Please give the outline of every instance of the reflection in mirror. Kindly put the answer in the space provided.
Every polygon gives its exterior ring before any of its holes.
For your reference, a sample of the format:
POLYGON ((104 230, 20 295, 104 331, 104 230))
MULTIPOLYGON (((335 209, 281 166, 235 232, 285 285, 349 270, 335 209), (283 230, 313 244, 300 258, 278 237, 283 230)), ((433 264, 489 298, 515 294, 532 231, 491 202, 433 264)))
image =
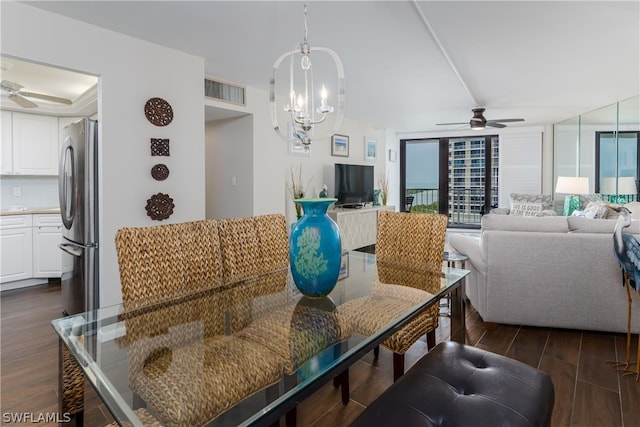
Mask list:
POLYGON ((640 150, 637 146, 640 142, 640 95, 567 120, 554 124, 554 183, 558 176, 588 176, 592 192, 600 193, 605 201, 622 203, 637 199, 638 180, 640 176, 640 150))

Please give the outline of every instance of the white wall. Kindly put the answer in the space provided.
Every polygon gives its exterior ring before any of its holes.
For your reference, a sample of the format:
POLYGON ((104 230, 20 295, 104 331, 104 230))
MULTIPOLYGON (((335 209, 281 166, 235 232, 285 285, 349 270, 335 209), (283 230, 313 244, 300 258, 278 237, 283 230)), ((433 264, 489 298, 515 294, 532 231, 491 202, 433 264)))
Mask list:
POLYGON ((200 58, 106 30, 22 4, 3 1, 1 13, 2 54, 99 76, 98 111, 100 146, 100 236, 101 306, 117 303, 121 300, 119 279, 114 240, 116 230, 125 226, 139 226, 159 224, 147 217, 145 209, 146 201, 153 193, 164 192, 173 197, 176 208, 167 222, 178 222, 205 218, 204 191, 204 120, 203 95, 204 61, 200 58), (146 101, 152 97, 161 97, 171 103, 174 113, 174 121, 166 127, 156 127, 146 120, 143 109, 146 101), (150 157, 150 137, 171 138, 171 157, 150 157), (150 175, 150 168, 160 161, 170 168, 169 179, 157 183, 150 175))
POLYGON ((235 217, 252 216, 254 208, 253 185, 253 118, 250 114, 239 117, 217 120, 206 124, 206 218, 213 219, 235 217))

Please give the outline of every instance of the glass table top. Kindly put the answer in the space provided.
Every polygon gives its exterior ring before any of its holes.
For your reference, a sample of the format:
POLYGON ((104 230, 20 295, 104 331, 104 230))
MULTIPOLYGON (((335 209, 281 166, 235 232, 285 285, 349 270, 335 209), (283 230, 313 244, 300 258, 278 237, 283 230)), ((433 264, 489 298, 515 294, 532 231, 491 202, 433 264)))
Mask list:
POLYGON ((374 255, 353 251, 345 253, 339 282, 329 296, 324 298, 307 298, 298 291, 286 269, 201 291, 173 296, 169 299, 121 304, 55 320, 52 326, 116 420, 133 425, 143 425, 133 410, 143 405, 162 424, 185 425, 250 425, 263 423, 292 409, 309 394, 317 383, 331 380, 427 307, 461 284, 468 270, 444 267, 441 272, 413 271, 406 266, 378 265, 374 255), (394 284, 381 283, 377 276, 379 271, 401 272, 394 284), (415 287, 403 286, 401 277, 407 277, 415 287))

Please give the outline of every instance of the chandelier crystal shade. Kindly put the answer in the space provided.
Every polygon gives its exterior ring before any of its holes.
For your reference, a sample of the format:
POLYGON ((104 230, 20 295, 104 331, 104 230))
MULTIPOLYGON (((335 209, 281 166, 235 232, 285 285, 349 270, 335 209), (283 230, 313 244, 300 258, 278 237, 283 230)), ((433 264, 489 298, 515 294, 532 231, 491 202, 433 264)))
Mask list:
POLYGON ((308 147, 312 141, 326 138, 338 131, 344 116, 344 69, 339 57, 332 49, 321 47, 310 47, 307 35, 307 7, 305 4, 304 15, 304 40, 293 50, 285 53, 276 59, 273 66, 273 73, 270 83, 270 96, 272 123, 275 131, 285 140, 308 147))

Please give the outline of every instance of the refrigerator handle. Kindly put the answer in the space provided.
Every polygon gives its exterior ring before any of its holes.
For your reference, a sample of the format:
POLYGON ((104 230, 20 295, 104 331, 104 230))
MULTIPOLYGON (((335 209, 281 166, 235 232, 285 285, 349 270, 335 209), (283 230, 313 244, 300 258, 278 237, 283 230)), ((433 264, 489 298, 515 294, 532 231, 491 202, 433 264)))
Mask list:
POLYGON ((75 213, 75 181, 76 177, 74 175, 74 153, 70 144, 65 144, 64 148, 61 154, 59 162, 58 190, 62 222, 67 229, 70 229, 72 224, 75 213), (70 183, 71 188, 68 187, 70 183))
POLYGON ((71 255, 78 257, 82 255, 82 249, 78 249, 75 245, 67 244, 61 244, 60 243, 59 248, 65 252, 71 255))

